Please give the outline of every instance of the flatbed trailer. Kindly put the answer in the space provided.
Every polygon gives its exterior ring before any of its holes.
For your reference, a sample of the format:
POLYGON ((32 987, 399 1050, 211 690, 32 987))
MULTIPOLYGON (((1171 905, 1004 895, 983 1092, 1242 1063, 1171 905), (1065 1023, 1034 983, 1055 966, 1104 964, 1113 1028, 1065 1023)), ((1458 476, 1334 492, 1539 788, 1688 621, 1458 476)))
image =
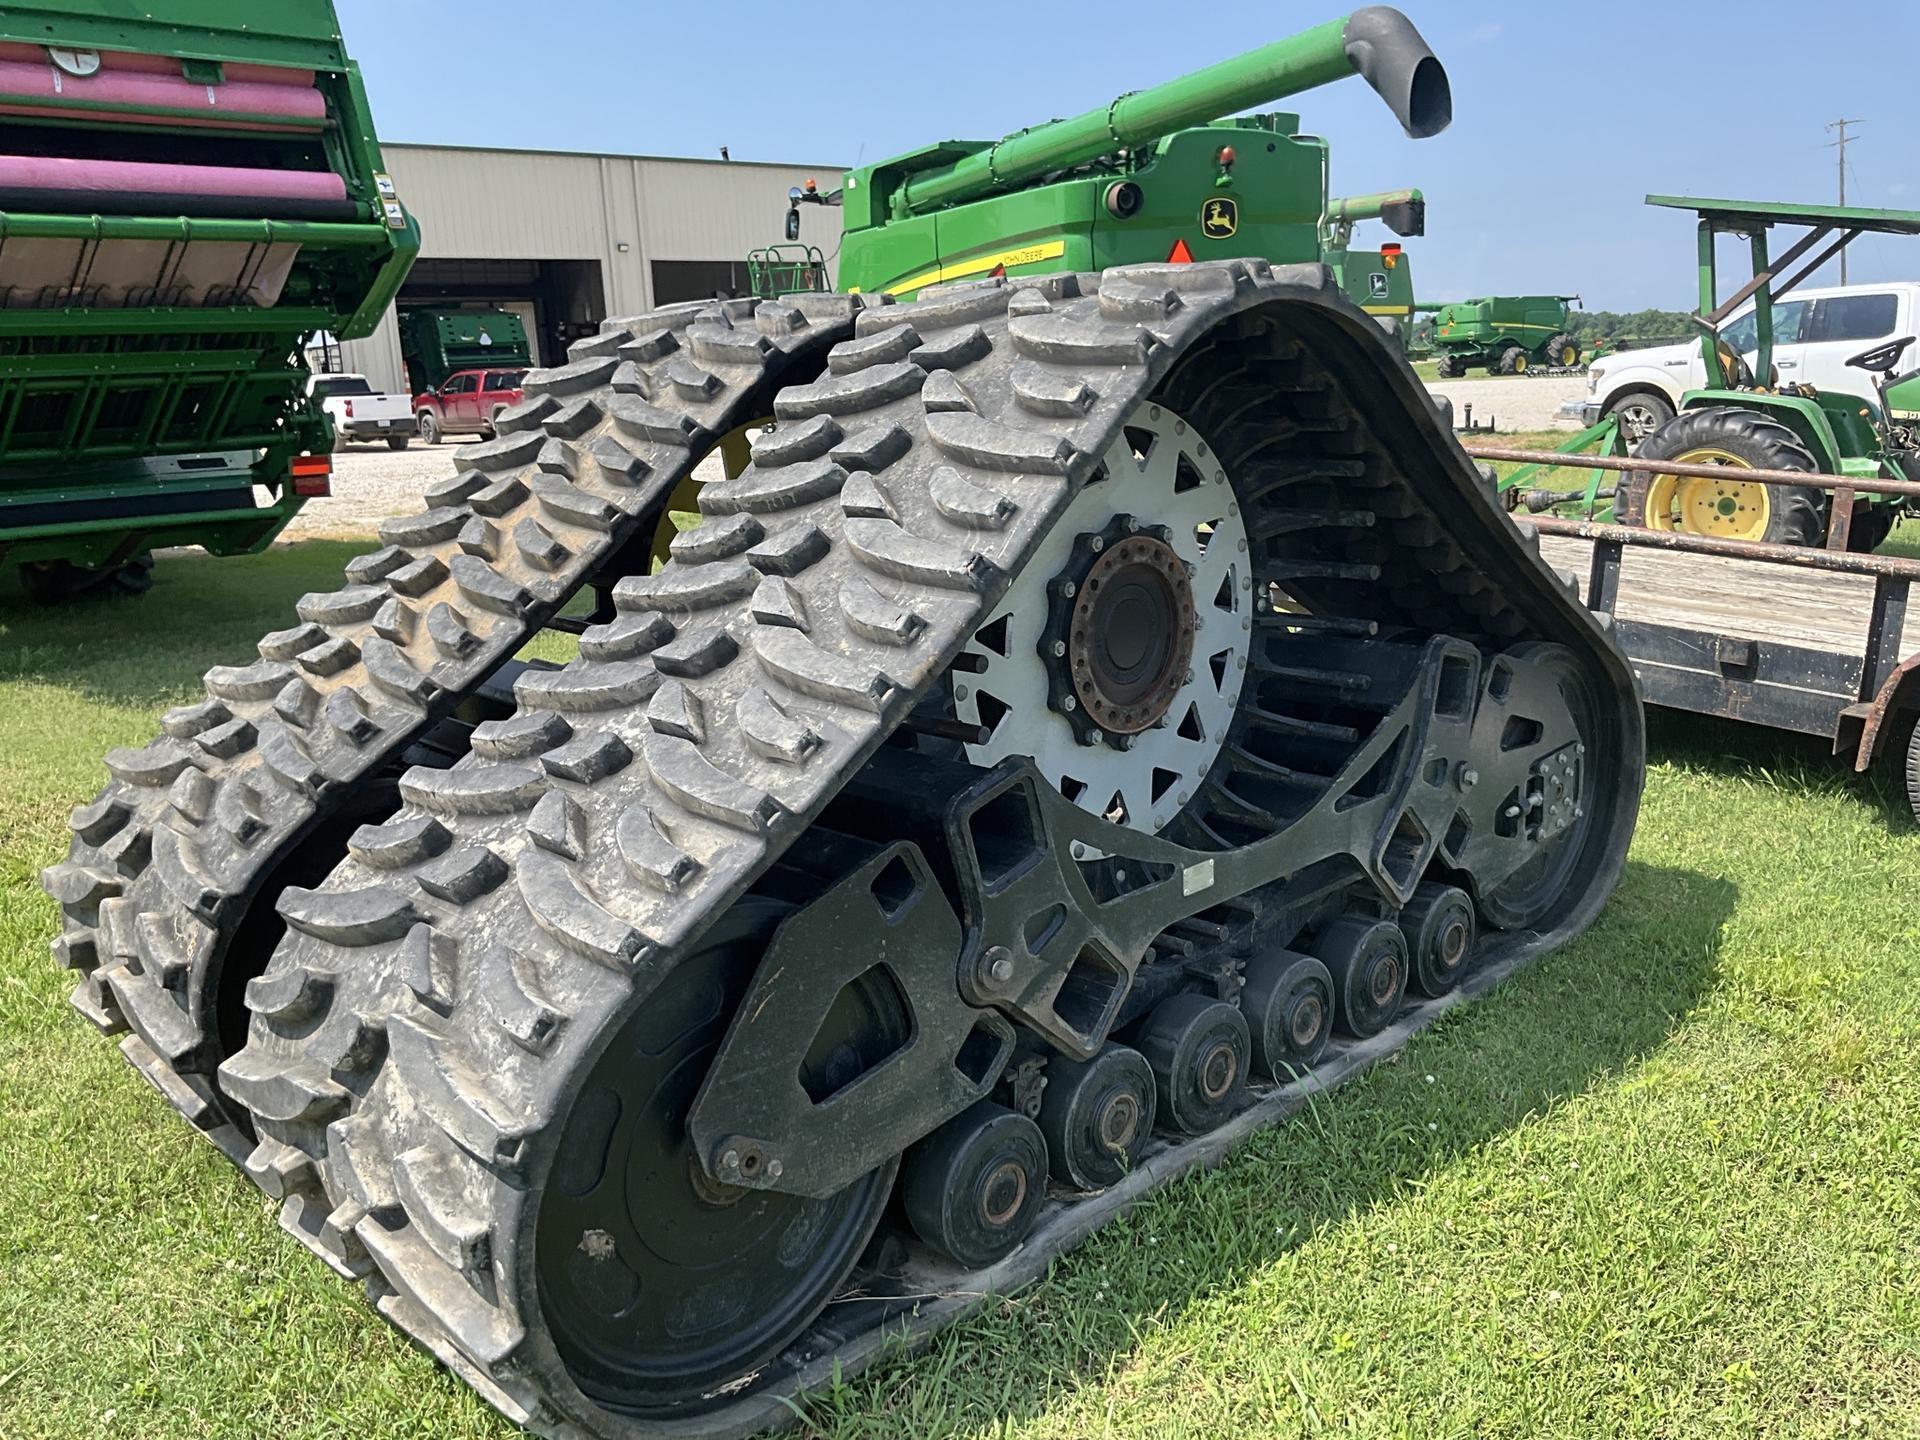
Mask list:
MULTIPOLYGON (((1862 772, 1885 756, 1904 769, 1907 799, 1920 820, 1920 614, 1909 603, 1920 560, 1845 549, 1855 495, 1920 491, 1912 483, 1740 470, 1742 482, 1813 485, 1836 493, 1825 547, 1813 548, 1658 531, 1611 522, 1596 481, 1605 473, 1645 470, 1686 473, 1685 464, 1479 445, 1464 447, 1475 459, 1517 461, 1531 467, 1588 470, 1584 515, 1536 515, 1543 556, 1578 579, 1581 598, 1592 610, 1610 615, 1648 704, 1730 718, 1830 739, 1834 753, 1862 772)), ((1505 491, 1516 509, 1525 497, 1517 486, 1505 491)))

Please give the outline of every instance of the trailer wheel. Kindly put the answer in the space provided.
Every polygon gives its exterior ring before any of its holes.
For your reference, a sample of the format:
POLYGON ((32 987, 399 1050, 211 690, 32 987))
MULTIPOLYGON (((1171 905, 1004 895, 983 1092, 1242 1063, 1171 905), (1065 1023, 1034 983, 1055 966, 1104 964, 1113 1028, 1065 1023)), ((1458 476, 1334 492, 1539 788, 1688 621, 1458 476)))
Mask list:
MULTIPOLYGON (((1655 530, 1803 546, 1819 546, 1825 533, 1827 497, 1812 487, 1766 485, 1734 478, 1672 476, 1636 470, 1627 479, 1626 520, 1655 530)), ((1733 405, 1692 410, 1664 426, 1640 445, 1638 458, 1716 465, 1732 471, 1751 469, 1817 471, 1815 459, 1791 429, 1760 414, 1733 405)))
POLYGON ((121 565, 101 568, 83 567, 64 560, 23 563, 20 567, 21 582, 30 599, 39 604, 52 605, 85 598, 108 595, 135 596, 144 594, 152 588, 154 560, 151 552, 144 552, 121 565))
POLYGON ((1516 345, 1509 345, 1500 351, 1496 359, 1494 368, 1496 373, 1504 375, 1520 374, 1524 372, 1527 366, 1527 357, 1524 351, 1516 345))

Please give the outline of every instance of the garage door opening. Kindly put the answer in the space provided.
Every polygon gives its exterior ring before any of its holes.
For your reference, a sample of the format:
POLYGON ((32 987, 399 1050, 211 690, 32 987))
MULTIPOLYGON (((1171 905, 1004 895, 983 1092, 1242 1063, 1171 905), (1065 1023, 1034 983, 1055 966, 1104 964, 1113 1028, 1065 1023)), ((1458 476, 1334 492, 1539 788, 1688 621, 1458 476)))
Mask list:
POLYGON ((535 366, 559 363, 572 340, 597 332, 608 311, 600 262, 592 260, 509 261, 436 258, 417 261, 395 303, 403 309, 501 310, 519 316, 528 334, 535 366))

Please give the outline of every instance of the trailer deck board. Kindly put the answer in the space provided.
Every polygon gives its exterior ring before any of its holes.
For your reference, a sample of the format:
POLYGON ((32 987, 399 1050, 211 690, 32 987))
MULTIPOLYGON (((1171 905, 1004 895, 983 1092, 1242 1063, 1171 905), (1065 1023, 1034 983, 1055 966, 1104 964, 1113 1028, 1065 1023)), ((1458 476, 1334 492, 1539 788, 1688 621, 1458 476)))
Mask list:
MULTIPOLYGON (((1618 618, 1823 649, 1856 656, 1864 654, 1875 583, 1872 577, 1797 569, 1793 567, 1627 546, 1621 559, 1618 618)), ((1589 577, 1592 542, 1571 537, 1541 535, 1542 552, 1554 566, 1576 573, 1585 600, 1589 577)), ((1900 649, 1903 656, 1920 652, 1920 606, 1905 623, 1900 649)))

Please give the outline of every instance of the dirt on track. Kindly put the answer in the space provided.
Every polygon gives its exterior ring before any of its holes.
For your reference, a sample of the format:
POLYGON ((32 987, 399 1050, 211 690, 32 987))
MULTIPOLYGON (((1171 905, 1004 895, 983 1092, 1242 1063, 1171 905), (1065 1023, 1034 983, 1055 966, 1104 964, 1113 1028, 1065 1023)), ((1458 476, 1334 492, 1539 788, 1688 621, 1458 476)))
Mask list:
MULTIPOLYGON (((346 446, 335 454, 331 497, 310 501, 283 534, 283 540, 372 537, 383 518, 420 513, 425 488, 453 472, 455 451, 468 440, 464 437, 432 447, 416 441, 405 451, 391 451, 382 444, 346 446)), ((1553 429, 1558 406, 1585 393, 1584 376, 1543 378, 1514 377, 1465 379, 1429 383, 1430 390, 1453 400, 1456 423, 1463 423, 1467 403, 1472 405, 1476 423, 1494 422, 1504 433, 1553 429)), ((698 474, 703 482, 722 478, 717 457, 709 459, 698 474)))

